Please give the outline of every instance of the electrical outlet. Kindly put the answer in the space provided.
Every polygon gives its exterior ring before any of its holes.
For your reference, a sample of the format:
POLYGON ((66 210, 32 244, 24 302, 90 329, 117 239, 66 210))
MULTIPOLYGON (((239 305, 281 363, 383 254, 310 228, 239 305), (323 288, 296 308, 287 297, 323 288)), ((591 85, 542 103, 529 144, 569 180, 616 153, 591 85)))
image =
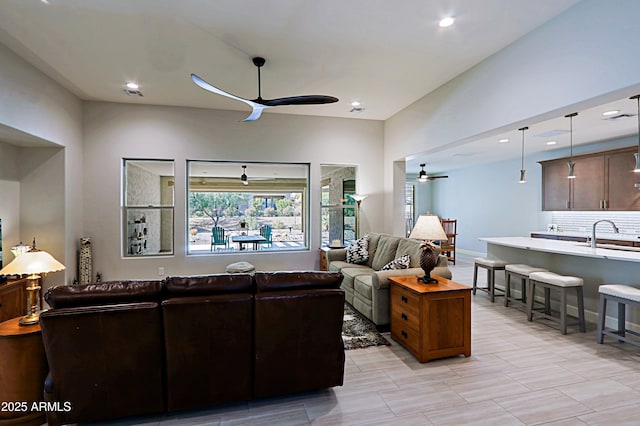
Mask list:
POLYGON ((164 267, 159 267, 158 270, 158 275, 163 276, 165 274, 164 267))

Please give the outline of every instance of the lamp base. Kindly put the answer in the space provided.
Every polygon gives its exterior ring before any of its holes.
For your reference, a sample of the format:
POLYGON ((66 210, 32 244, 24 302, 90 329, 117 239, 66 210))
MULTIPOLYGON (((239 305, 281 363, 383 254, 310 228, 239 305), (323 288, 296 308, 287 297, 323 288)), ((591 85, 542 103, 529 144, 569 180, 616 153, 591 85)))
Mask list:
POLYGON ((39 323, 39 313, 37 312, 32 312, 22 317, 19 321, 19 325, 23 326, 32 325, 39 323))
POLYGON ((424 275, 423 277, 418 278, 418 281, 427 284, 433 284, 438 282, 436 279, 432 278, 428 275, 424 275))

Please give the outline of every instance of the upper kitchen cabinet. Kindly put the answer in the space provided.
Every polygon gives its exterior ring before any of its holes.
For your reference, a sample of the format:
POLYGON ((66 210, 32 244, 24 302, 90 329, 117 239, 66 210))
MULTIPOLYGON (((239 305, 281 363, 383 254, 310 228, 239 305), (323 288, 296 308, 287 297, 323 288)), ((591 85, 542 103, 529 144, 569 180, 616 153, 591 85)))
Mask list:
POLYGON ((567 161, 564 159, 554 160, 541 162, 542 168, 542 209, 550 211, 570 210, 570 179, 567 179, 568 170, 567 161))
POLYGON ((607 186, 606 209, 611 210, 640 210, 640 191, 635 186, 636 182, 640 182, 640 175, 633 172, 636 164, 634 155, 637 151, 634 149, 607 154, 605 158, 607 169, 607 186))
POLYGON ((640 192, 635 187, 635 183, 640 181, 640 177, 633 172, 635 165, 635 148, 626 148, 599 153, 573 157, 575 179, 567 179, 569 158, 564 158, 541 162, 542 168, 542 210, 569 210, 582 211, 615 210, 621 211, 640 210, 640 192))

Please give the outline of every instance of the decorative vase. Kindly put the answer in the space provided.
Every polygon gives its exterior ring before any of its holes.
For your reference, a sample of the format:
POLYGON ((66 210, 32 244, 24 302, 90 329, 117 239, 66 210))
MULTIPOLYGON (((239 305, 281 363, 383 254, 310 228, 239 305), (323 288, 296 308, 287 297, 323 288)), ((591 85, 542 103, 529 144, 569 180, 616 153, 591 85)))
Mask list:
POLYGON ((420 267, 424 270, 425 274, 422 278, 419 278, 419 281, 426 283, 436 283, 437 281, 430 276, 431 271, 432 271, 437 263, 439 251, 437 246, 430 242, 425 242, 420 245, 421 250, 422 250, 420 258, 420 267))
POLYGON ((79 263, 78 261, 79 273, 79 284, 88 284, 92 282, 92 253, 91 238, 81 238, 80 240, 79 263))

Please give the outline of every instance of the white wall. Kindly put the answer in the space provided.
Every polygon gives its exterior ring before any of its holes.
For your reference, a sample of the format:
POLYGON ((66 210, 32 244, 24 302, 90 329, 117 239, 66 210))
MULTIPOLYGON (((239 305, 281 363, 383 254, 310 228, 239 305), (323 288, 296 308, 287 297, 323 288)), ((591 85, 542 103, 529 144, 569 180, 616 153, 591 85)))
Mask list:
POLYGON ((82 159, 82 104, 80 100, 4 46, 0 44, 0 120, 0 124, 39 138, 50 146, 65 147, 57 152, 38 152, 42 148, 20 148, 16 165, 21 180, 26 176, 28 182, 20 182, 20 199, 0 187, 0 198, 7 202, 22 204, 20 212, 20 226, 17 239, 30 242, 33 236, 43 235, 41 248, 48 251, 68 268, 66 272, 52 274, 45 279, 45 288, 54 284, 61 284, 75 276, 77 242, 81 235, 82 187, 81 169, 82 159))
MULTIPOLYGON (((577 107, 589 107, 619 98, 623 90, 640 90, 640 56, 634 54, 640 34, 637 18, 640 14, 640 2, 633 0, 617 0, 614 7, 610 2, 584 0, 556 18, 411 105, 385 122, 385 202, 385 231, 400 235, 404 227, 402 220, 402 205, 394 194, 402 190, 404 179, 398 176, 394 162, 403 161, 407 156, 451 144, 462 144, 482 135, 497 134, 506 129, 513 129, 574 111, 577 107)), ((498 209, 505 207, 503 203, 491 203, 488 208, 499 215, 498 209)), ((516 190, 508 187, 501 190, 516 190)), ((478 185, 477 178, 472 185, 478 185)))
POLYGON ((170 275, 222 272, 227 264, 242 260, 251 261, 258 270, 299 269, 319 268, 320 224, 320 164, 345 164, 358 166, 357 192, 370 195, 362 202, 361 231, 380 230, 383 226, 382 175, 379 169, 383 153, 382 122, 373 121, 272 114, 267 113, 258 121, 250 123, 239 122, 242 112, 106 103, 87 103, 85 108, 83 177, 84 181, 84 235, 92 238, 95 272, 100 272, 105 280, 125 278, 157 278, 160 265, 170 275), (243 161, 304 162, 311 163, 311 248, 309 252, 226 254, 186 256, 186 159, 243 161), (120 255, 120 233, 121 162, 122 158, 175 159, 175 255, 166 257, 122 259, 120 255))

